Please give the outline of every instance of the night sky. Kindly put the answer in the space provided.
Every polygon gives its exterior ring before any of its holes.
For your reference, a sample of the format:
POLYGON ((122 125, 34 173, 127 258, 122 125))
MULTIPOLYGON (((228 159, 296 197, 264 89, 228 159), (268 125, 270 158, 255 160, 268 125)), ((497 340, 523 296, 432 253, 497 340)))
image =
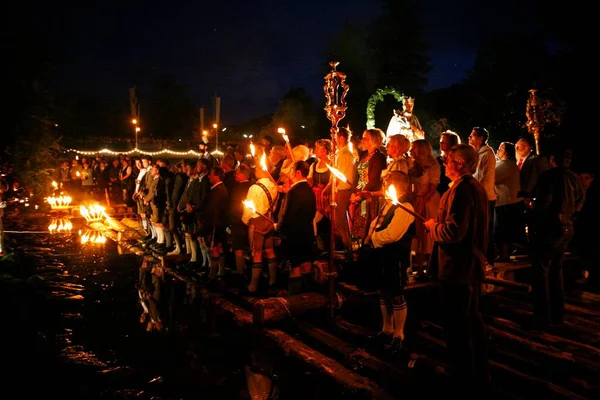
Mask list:
MULTIPOLYGON (((274 111, 278 100, 292 86, 302 86, 319 102, 322 96, 324 50, 329 38, 337 32, 344 21, 366 22, 380 14, 379 0, 331 1, 327 0, 275 1, 222 0, 210 3, 205 1, 183 4, 176 2, 98 2, 94 4, 83 2, 74 7, 62 8, 53 3, 31 7, 27 16, 36 22, 61 57, 57 66, 58 82, 63 87, 104 97, 128 99, 128 88, 132 85, 136 70, 142 69, 174 74, 180 84, 189 85, 189 92, 196 103, 210 109, 212 96, 216 93, 222 98, 221 121, 225 124, 235 124, 274 111)), ((487 37, 534 28, 533 14, 523 2, 509 0, 496 4, 474 0, 426 0, 418 4, 434 71, 430 72, 428 89, 443 88, 459 81, 473 64, 476 49, 487 37)))

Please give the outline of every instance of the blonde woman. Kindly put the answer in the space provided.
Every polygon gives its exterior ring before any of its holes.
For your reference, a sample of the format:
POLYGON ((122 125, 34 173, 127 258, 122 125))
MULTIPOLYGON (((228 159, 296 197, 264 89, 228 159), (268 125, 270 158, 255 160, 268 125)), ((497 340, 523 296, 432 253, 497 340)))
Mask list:
MULTIPOLYGON (((416 213, 422 216, 427 220, 437 218, 440 198, 437 188, 440 182, 440 176, 441 172, 439 164, 434 155, 431 144, 426 140, 422 139, 413 141, 411 147, 410 154, 413 159, 413 165, 409 172, 413 189, 414 208, 416 213)), ((422 223, 417 223, 416 228, 416 235, 414 239, 412 248, 415 254, 412 265, 413 271, 422 276, 424 268, 427 264, 433 248, 433 239, 427 233, 422 223)))

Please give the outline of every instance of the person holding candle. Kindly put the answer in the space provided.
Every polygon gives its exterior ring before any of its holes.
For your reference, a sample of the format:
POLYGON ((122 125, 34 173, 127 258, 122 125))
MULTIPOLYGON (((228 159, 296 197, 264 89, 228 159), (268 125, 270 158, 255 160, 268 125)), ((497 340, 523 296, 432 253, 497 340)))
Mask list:
POLYGON ((368 235, 363 244, 375 250, 369 252, 373 258, 367 261, 370 267, 368 272, 375 281, 376 287, 379 293, 380 305, 382 316, 382 330, 375 337, 387 342, 385 348, 392 353, 396 353, 402 350, 405 337, 404 328, 407 316, 407 304, 402 292, 407 280, 405 271, 410 264, 411 241, 415 234, 415 217, 400 207, 399 203, 408 210, 414 210, 411 202, 410 179, 406 173, 399 171, 392 171, 387 174, 384 187, 386 191, 385 204, 376 219, 371 222, 368 235), (377 267, 371 273, 373 264, 377 267))
POLYGON ((260 278, 262 274, 263 256, 263 250, 267 257, 269 275, 269 285, 274 286, 276 282, 276 278, 277 260, 274 248, 274 225, 266 219, 271 217, 272 212, 277 200, 278 192, 276 184, 271 180, 269 172, 262 169, 260 165, 256 165, 254 173, 257 180, 248 190, 245 201, 254 203, 255 211, 246 206, 242 215, 242 221, 248 226, 250 246, 253 264, 252 263, 251 282, 247 290, 252 294, 258 291, 260 278))

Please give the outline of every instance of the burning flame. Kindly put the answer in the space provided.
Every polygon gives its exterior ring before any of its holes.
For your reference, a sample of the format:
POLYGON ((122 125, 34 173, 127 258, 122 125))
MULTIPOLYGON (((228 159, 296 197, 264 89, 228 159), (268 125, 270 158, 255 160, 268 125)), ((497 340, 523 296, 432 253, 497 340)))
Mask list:
POLYGON ((61 196, 63 195, 56 197, 50 197, 46 198, 46 200, 50 205, 52 209, 54 209, 65 208, 69 206, 73 199, 69 196, 61 196))
POLYGON ((58 183, 56 181, 52 181, 52 182, 51 184, 54 189, 58 189, 58 183))
POLYGON ((102 233, 95 231, 87 230, 85 233, 81 234, 80 239, 80 243, 85 245, 86 244, 102 244, 106 243, 107 239, 102 233))
POLYGON ((53 219, 48 227, 49 232, 53 233, 56 232, 58 233, 63 232, 69 232, 72 230, 73 226, 70 220, 65 218, 60 218, 58 219, 53 219))
POLYGON ((261 169, 265 171, 268 171, 267 163, 266 158, 266 153, 263 152, 260 162, 261 169))
POLYGON ((104 218, 109 218, 105 211, 105 208, 97 204, 90 204, 87 208, 83 205, 80 206, 80 213, 88 222, 91 221, 101 220, 104 218))
POLYGON ((385 196, 389 199, 391 200, 393 205, 399 205, 400 203, 398 200, 397 193, 395 188, 394 185, 390 185, 385 193, 385 196))
POLYGON ((256 213, 256 209, 254 204, 252 200, 243 200, 242 202, 244 206, 251 210, 254 213, 256 213))
POLYGON ((82 176, 81 175, 79 171, 76 171, 76 176, 78 177, 82 176))
POLYGON ((353 143, 350 141, 348 141, 348 148, 351 154, 352 153, 353 155, 353 143))
POLYGON ((255 155, 255 145, 251 142, 249 146, 250 146, 250 151, 253 158, 255 155))
POLYGON ((289 143, 289 138, 286 133, 286 131, 285 129, 280 127, 281 128, 278 128, 277 132, 280 133, 285 141, 285 142, 289 143))
POLYGON ((347 183, 348 180, 347 179, 343 173, 337 169, 329 165, 327 165, 327 166, 331 172, 336 178, 341 180, 343 182, 347 183))

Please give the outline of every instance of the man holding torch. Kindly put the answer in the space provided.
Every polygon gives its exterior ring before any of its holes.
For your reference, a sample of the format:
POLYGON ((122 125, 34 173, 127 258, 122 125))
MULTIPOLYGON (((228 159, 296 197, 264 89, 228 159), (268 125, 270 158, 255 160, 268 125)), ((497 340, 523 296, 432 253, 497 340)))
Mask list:
POLYGON ((276 283, 276 278, 277 260, 274 248, 274 226, 271 216, 274 207, 276 203, 278 193, 277 186, 266 169, 264 169, 259 165, 255 165, 255 171, 256 183, 249 188, 244 204, 246 205, 242 217, 242 221, 248 226, 249 230, 250 247, 253 261, 251 276, 251 282, 248 288, 249 292, 253 293, 258 290, 259 282, 262 273, 263 257, 263 249, 267 257, 269 275, 269 285, 272 286, 276 283))

